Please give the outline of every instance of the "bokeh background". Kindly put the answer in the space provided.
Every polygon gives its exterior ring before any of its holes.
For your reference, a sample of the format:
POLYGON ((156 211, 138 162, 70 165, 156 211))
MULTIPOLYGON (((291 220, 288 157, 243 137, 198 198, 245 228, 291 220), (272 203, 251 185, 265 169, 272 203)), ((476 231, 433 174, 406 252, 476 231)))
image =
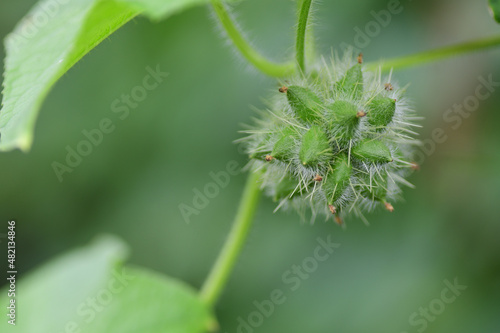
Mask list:
MULTIPOLYGON (((247 162, 233 141, 240 137, 241 123, 248 123, 253 114, 252 107, 263 107, 262 98, 277 88, 277 82, 249 68, 223 40, 208 7, 197 7, 155 24, 144 18, 136 18, 95 49, 61 79, 44 104, 36 128, 34 148, 27 154, 16 151, 0 155, 0 233, 7 233, 7 219, 17 219, 18 262, 20 277, 57 255, 88 242, 101 232, 121 236, 132 248, 130 262, 185 280, 194 287, 200 287, 229 229, 246 176, 239 174, 188 224, 183 220, 178 204, 192 202, 195 188, 202 189, 211 179, 208 173, 224 171, 229 161, 247 162), (116 128, 81 164, 59 182, 50 164, 65 161, 67 146, 75 147, 84 137, 81 131, 96 128, 103 117, 114 119, 116 128), (170 76, 122 121, 111 110, 111 102, 142 82, 147 66, 158 66, 170 76)), ((405 190, 405 202, 396 203, 394 214, 381 211, 369 216, 370 226, 354 218, 348 219, 345 231, 331 222, 303 223, 296 214, 272 213, 276 203, 263 198, 252 233, 217 309, 222 332, 237 332, 238 317, 246 318, 255 308, 253 302, 267 299, 274 288, 286 290, 287 300, 254 332, 418 332, 408 321, 410 315, 440 296, 447 278, 469 287, 426 327, 426 332, 500 332, 500 288, 500 172, 499 92, 494 93, 455 130, 442 118, 445 111, 474 94, 480 76, 500 82, 499 49, 420 66, 393 74, 402 84, 411 83, 408 93, 423 120, 422 139, 429 139, 434 128, 442 128, 448 137, 425 161, 411 180, 417 188, 405 190), (282 274, 312 254, 319 238, 329 235, 341 247, 292 293, 282 281, 282 274)), ((486 1, 451 0, 400 1, 404 8, 363 50, 366 61, 398 56, 447 44, 499 34, 500 28, 489 16, 486 1)), ((277 60, 292 52, 295 3, 289 0, 252 0, 234 6, 240 22, 256 45, 277 60)), ((363 30, 373 18, 370 12, 387 9, 387 0, 333 1, 321 1, 315 12, 317 42, 320 53, 328 55, 343 42, 352 45, 356 26, 363 30)), ((4 37, 36 1, 32 0, 0 1, 0 38, 4 37)))

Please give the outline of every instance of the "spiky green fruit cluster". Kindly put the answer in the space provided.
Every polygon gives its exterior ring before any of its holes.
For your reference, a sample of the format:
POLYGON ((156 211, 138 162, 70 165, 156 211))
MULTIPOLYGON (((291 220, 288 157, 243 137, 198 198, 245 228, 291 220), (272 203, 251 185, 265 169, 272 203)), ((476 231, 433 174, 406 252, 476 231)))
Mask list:
POLYGON ((261 112, 261 118, 256 120, 256 125, 248 131, 249 136, 244 139, 254 168, 263 169, 263 186, 268 194, 279 203, 278 207, 295 207, 304 218, 305 208, 311 207, 313 219, 319 212, 334 217, 341 224, 342 216, 352 212, 365 220, 362 211, 381 206, 392 212, 392 202, 399 198, 401 185, 412 185, 405 179, 415 166, 412 162, 412 146, 418 143, 412 136, 412 121, 416 119, 404 96, 405 89, 401 89, 390 77, 382 79, 380 72, 369 72, 364 69, 361 55, 356 59, 346 55, 343 60, 337 57, 328 64, 324 61, 308 78, 291 78, 275 94, 269 104, 269 110, 261 112))

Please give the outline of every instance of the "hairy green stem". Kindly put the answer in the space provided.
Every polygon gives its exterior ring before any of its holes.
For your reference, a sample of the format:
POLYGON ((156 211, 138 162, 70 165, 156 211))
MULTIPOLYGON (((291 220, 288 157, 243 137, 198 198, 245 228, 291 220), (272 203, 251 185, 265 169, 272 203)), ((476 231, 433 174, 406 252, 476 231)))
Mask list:
POLYGON ((312 3, 312 0, 302 0, 302 4, 299 10, 296 38, 296 60, 299 71, 305 74, 306 67, 305 64, 305 43, 307 26, 310 12, 312 3))
POLYGON ((397 70, 406 68, 437 60, 459 55, 466 53, 478 51, 500 45, 500 36, 496 36, 478 40, 445 47, 418 53, 412 55, 369 63, 367 65, 367 69, 374 70, 380 67, 382 71, 387 71, 392 69, 397 70))
POLYGON ((202 300, 211 307, 215 305, 227 281, 239 255, 249 231, 261 194, 259 183, 261 172, 254 172, 249 175, 234 222, 232 229, 220 253, 218 258, 202 288, 200 294, 202 300))
POLYGON ((233 21, 225 5, 219 0, 212 0, 212 5, 217 16, 221 24, 225 30, 228 36, 232 41, 236 47, 246 59, 258 69, 265 74, 274 77, 284 77, 293 74, 294 70, 294 65, 292 62, 281 64, 275 63, 268 60, 252 47, 250 44, 241 33, 233 21))

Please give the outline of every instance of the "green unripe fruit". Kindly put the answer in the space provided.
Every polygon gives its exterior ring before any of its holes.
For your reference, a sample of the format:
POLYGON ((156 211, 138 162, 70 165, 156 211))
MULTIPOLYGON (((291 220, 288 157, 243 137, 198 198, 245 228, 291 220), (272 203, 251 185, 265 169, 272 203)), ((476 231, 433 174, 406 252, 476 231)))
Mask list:
POLYGON ((262 160, 266 158, 264 157, 270 153, 270 149, 266 147, 267 142, 269 139, 269 135, 266 135, 256 146, 253 151, 249 156, 252 159, 257 159, 262 160))
POLYGON ((368 113, 368 122, 375 127, 376 127, 377 131, 384 131, 387 125, 392 122, 396 109, 396 102, 394 99, 387 97, 375 97, 368 105, 369 112, 368 113))
POLYGON ((337 82, 335 86, 338 91, 341 91, 352 97, 356 99, 360 98, 363 92, 363 78, 362 65, 358 63, 350 68, 342 78, 337 82))
POLYGON ((342 153, 334 162, 332 171, 329 172, 322 186, 323 190, 324 190, 328 205, 333 205, 342 195, 348 187, 350 183, 350 178, 352 174, 352 167, 349 162, 347 154, 342 153))
POLYGON ((292 198, 301 194, 300 191, 300 187, 295 179, 289 176, 285 176, 277 185, 275 189, 275 193, 273 199, 274 201, 278 201, 282 199, 288 198, 292 198))
POLYGON ((360 123, 360 119, 366 115, 363 111, 359 111, 357 106, 349 102, 340 100, 328 106, 326 114, 326 118, 328 122, 328 127, 336 139, 345 140, 349 140, 353 139, 360 123))
POLYGON ((269 156, 269 152, 258 152, 251 154, 249 157, 252 159, 256 159, 261 160, 266 159, 266 156, 269 156))
POLYGON ((393 212, 394 210, 393 206, 386 200, 389 195, 389 191, 388 182, 389 182, 387 173, 375 178, 370 181, 369 179, 365 181, 365 188, 361 191, 362 195, 372 201, 376 201, 382 203, 387 211, 393 212))
POLYGON ((292 85, 287 88, 282 88, 284 92, 286 92, 288 102, 291 108, 297 117, 301 120, 306 123, 312 123, 321 118, 323 107, 323 102, 314 92, 309 89, 304 87, 296 86, 292 85))
POLYGON ((278 140, 275 144, 271 153, 271 157, 284 161, 292 159, 295 146, 296 146, 296 142, 298 135, 296 131, 293 127, 290 126, 285 128, 281 134, 280 138, 278 140))
POLYGON ((387 163, 393 161, 392 155, 390 150, 383 142, 371 139, 366 139, 357 144, 352 150, 352 155, 361 161, 375 163, 387 163))
POLYGON ((387 195, 387 175, 382 179, 378 179, 370 181, 369 179, 365 180, 365 187, 362 192, 363 196, 364 196, 372 200, 380 201, 381 202, 385 202, 387 195))
POLYGON ((314 68, 315 73, 303 73, 287 78, 290 87, 282 87, 279 91, 286 96, 271 99, 267 111, 262 112, 254 127, 247 131, 250 135, 243 140, 247 142, 248 153, 261 157, 251 162, 251 169, 261 172, 263 190, 275 199, 283 209, 294 208, 305 220, 309 206, 313 218, 318 214, 325 214, 340 223, 344 216, 351 213, 365 220, 363 212, 381 206, 392 212, 391 202, 399 198, 402 186, 413 186, 405 179, 417 166, 410 163, 417 140, 412 139, 412 120, 417 119, 404 97, 406 90, 399 88, 390 77, 383 77, 380 70, 366 71, 362 68, 362 54, 358 57, 355 66, 349 51, 344 59, 337 58, 319 63, 314 68), (397 126, 392 126, 397 116, 397 126))
POLYGON ((303 165, 311 166, 316 165, 322 162, 328 161, 332 155, 332 150, 330 146, 328 137, 322 128, 314 124, 309 130, 303 137, 299 155, 300 160, 303 165))

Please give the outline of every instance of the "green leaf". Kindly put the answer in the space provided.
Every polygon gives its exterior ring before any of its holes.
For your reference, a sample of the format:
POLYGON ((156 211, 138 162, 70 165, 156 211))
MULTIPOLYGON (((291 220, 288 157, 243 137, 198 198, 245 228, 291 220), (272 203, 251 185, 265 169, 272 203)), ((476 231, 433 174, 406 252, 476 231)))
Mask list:
MULTIPOLYGON (((58 333, 69 332, 92 333, 127 333, 136 332, 165 333, 200 333, 213 326, 214 321, 205 305, 201 301, 195 291, 178 281, 138 268, 124 268, 120 264, 126 257, 126 246, 115 238, 105 237, 88 246, 66 254, 16 282, 16 325, 13 331, 21 333, 58 333)), ((5 309, 9 303, 7 296, 7 290, 3 289, 0 296, 0 305, 5 309)), ((11 326, 5 319, 0 322, 0 331, 5 332, 11 326)))
POLYGON ((115 0, 122 3, 127 4, 132 8, 141 11, 145 14, 150 18, 156 20, 162 19, 166 17, 179 12, 193 6, 205 4, 209 2, 209 0, 115 0))
POLYGON ((73 65, 111 34, 141 12, 153 19, 164 18, 191 6, 209 2, 209 0, 80 0, 63 1, 41 0, 21 21, 5 41, 6 52, 2 108, 0 112, 0 151, 4 151, 19 148, 26 151, 32 146, 33 133, 37 116, 43 102, 50 90, 61 76, 65 74, 73 65))
POLYGON ((173 333, 201 333, 214 328, 216 324, 207 308, 198 297, 197 293, 189 287, 181 282, 143 269, 135 268, 124 268, 124 274, 129 276, 132 280, 111 302, 102 312, 96 315, 95 320, 88 324, 82 323, 82 333, 132 333, 139 332, 162 333, 166 332, 173 333))
POLYGON ((495 20, 499 23, 500 23, 500 0, 489 0, 489 6, 493 16, 495 20))
POLYGON ((5 64, 4 84, 2 108, 0 112, 0 150, 8 150, 16 148, 28 150, 32 144, 34 127, 38 112, 43 101, 52 87, 62 75, 87 53, 113 32, 137 14, 137 11, 127 9, 125 5, 109 1, 85 0, 70 1, 60 4, 51 0, 44 0, 37 4, 8 37, 5 42, 7 54, 5 64), (50 18, 48 22, 35 23, 34 19, 43 16, 50 18), (55 3, 59 4, 50 11, 56 14, 50 15, 46 14, 50 5, 55 3))

